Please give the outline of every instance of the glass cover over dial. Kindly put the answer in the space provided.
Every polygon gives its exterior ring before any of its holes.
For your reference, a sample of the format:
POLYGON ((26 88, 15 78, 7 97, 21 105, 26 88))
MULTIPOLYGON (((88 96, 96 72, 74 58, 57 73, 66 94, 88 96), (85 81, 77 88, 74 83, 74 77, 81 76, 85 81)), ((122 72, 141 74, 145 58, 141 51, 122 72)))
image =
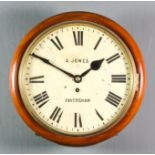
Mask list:
POLYGON ((53 131, 69 135, 76 136, 92 134, 106 130, 114 125, 123 117, 130 106, 136 90, 137 81, 137 77, 135 64, 129 50, 120 38, 115 34, 106 28, 89 22, 76 21, 74 22, 63 23, 49 28, 36 37, 27 49, 22 59, 18 76, 19 88, 24 105, 34 119, 42 126, 50 131, 53 131))

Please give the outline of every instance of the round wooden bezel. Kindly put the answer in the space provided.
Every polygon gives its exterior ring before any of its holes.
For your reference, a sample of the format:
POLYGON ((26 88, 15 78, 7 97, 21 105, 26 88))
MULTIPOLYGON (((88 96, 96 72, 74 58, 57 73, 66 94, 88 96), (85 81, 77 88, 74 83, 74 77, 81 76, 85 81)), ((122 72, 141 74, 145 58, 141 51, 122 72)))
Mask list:
POLYGON ((107 139, 115 135, 123 129, 132 119, 137 112, 139 108, 143 98, 146 84, 146 75, 144 63, 141 53, 137 45, 133 39, 129 34, 129 33, 116 23, 110 19, 106 17, 92 13, 86 12, 66 12, 68 13, 63 13, 49 18, 45 20, 33 28, 23 39, 19 45, 16 51, 13 59, 11 64, 10 73, 10 88, 12 97, 16 108, 18 112, 23 119, 26 123, 34 132, 43 137, 47 139, 61 144, 78 146, 94 144, 107 139), (49 131, 41 126, 34 120, 25 107, 23 102, 19 91, 18 80, 18 76, 19 68, 21 61, 23 55, 27 48, 36 37, 37 36, 46 29, 62 22, 70 21, 74 21, 76 20, 89 21, 108 28, 120 37, 129 49, 134 60, 135 61, 137 73, 139 74, 139 84, 133 100, 130 107, 125 115, 118 123, 108 130, 103 132, 98 133, 94 135, 82 136, 81 137, 69 136, 54 132, 49 131))

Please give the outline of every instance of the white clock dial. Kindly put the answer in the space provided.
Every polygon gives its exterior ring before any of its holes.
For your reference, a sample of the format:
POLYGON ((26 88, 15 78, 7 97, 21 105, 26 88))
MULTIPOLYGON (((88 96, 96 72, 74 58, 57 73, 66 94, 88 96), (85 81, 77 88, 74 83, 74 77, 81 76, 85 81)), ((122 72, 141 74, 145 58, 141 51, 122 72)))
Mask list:
POLYGON ((103 27, 100 27, 91 23, 79 22, 64 23, 63 24, 52 27, 42 33, 34 40, 25 53, 22 60, 19 72, 19 86, 21 95, 25 106, 34 119, 44 127, 50 130, 70 135, 82 135, 93 134, 97 132, 105 130, 112 126, 122 118, 129 107, 134 95, 136 88, 136 73, 134 61, 128 49, 118 37, 110 31, 103 27))

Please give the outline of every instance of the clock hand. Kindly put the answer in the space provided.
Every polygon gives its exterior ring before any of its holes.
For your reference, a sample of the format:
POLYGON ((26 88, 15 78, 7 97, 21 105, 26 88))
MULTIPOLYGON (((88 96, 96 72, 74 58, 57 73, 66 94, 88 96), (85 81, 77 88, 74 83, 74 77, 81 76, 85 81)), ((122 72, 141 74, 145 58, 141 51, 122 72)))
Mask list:
POLYGON ((31 55, 32 56, 39 59, 45 63, 55 68, 64 73, 70 77, 74 78, 75 76, 72 74, 58 67, 53 64, 47 59, 39 56, 33 53, 29 55, 31 55))
POLYGON ((98 70, 99 69, 101 65, 104 60, 104 57, 103 59, 92 61, 90 65, 90 68, 81 74, 81 77, 83 77, 88 74, 91 70, 98 70))

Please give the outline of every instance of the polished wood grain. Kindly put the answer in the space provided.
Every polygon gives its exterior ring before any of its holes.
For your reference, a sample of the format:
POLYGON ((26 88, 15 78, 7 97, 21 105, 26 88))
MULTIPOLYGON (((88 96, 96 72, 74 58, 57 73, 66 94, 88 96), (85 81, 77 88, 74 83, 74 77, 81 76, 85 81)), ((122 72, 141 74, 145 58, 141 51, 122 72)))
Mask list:
POLYGON ((43 137, 47 139, 61 144, 78 146, 94 144, 107 139, 117 134, 124 128, 126 127, 129 122, 130 122, 137 112, 141 104, 144 94, 146 83, 146 75, 144 63, 143 58, 137 45, 133 39, 129 34, 129 33, 116 23, 106 17, 92 13, 84 12, 68 12, 51 17, 42 22, 33 28, 23 39, 19 45, 16 51, 13 59, 11 64, 10 73, 10 88, 12 97, 16 108, 18 112, 23 119, 26 123, 34 132, 43 137), (77 137, 73 136, 69 136, 54 132, 55 131, 51 132, 39 125, 31 116, 28 112, 24 105, 19 91, 18 80, 18 72, 22 57, 27 48, 37 35, 49 27, 53 26, 62 22, 69 21, 73 21, 76 20, 82 20, 92 22, 106 27, 112 31, 120 37, 124 42, 130 50, 136 64, 137 73, 139 74, 139 85, 131 105, 125 116, 114 126, 111 128, 109 130, 92 135, 77 137))

